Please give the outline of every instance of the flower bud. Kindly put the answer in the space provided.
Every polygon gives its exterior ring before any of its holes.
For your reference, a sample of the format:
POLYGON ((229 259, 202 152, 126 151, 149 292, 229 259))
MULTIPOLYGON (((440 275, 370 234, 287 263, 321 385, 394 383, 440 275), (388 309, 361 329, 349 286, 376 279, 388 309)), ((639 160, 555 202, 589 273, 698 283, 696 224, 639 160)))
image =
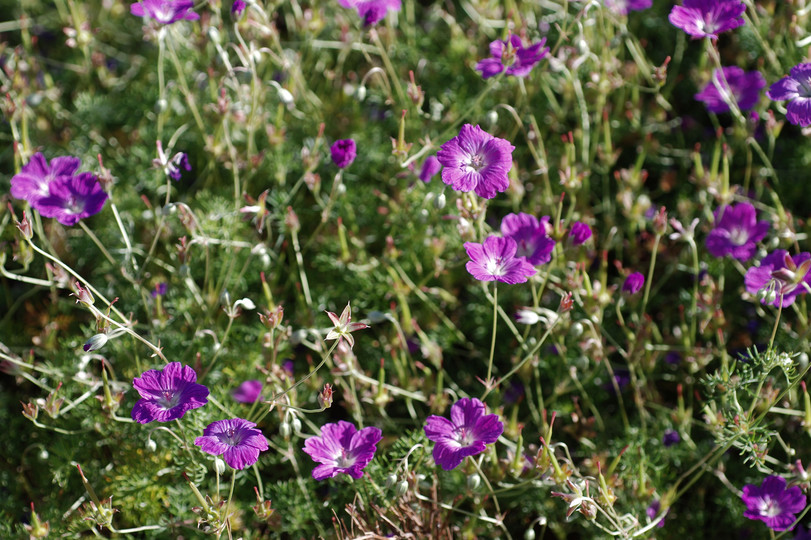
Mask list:
POLYGON ((320 406, 324 409, 331 407, 333 400, 333 390, 330 384, 326 383, 321 393, 319 393, 318 400, 320 406))
POLYGON ((146 443, 146 448, 151 452, 155 452, 157 449, 157 445, 155 441, 151 439, 148 439, 146 443))
POLYGON ((407 493, 409 486, 407 480, 404 479, 397 483, 395 487, 395 492, 398 497, 402 497, 407 493))
POLYGON ((446 205, 446 197, 444 193, 445 192, 442 192, 438 194, 434 200, 434 207, 438 210, 443 210, 446 205))
POLYGON ((281 436, 285 439, 289 439, 291 432, 290 424, 289 423, 285 421, 280 424, 279 428, 279 432, 281 436))
POLYGON ((291 420, 291 425, 293 433, 300 433, 301 429, 301 421, 297 418, 294 417, 292 421, 291 420))
POLYGON ((225 473, 226 469, 226 467, 224 461, 218 457, 217 456, 214 460, 214 467, 217 473, 217 474, 221 475, 225 473))
POLYGON ((104 346, 108 340, 107 334, 99 333, 91 337, 83 346, 83 351, 88 352, 98 350, 104 346))
POLYGON ((474 491, 479 487, 481 483, 481 477, 475 473, 468 476, 466 480, 467 489, 470 491, 474 491))

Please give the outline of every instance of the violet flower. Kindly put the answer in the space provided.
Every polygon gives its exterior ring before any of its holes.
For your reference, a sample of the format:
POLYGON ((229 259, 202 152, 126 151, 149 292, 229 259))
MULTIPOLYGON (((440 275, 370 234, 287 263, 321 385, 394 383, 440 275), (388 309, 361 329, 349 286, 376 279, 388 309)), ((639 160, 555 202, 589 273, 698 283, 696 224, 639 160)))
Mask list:
POLYGON ((740 203, 734 206, 721 207, 715 211, 715 227, 709 234, 706 240, 706 245, 709 253, 715 257, 721 258, 727 255, 741 261, 747 261, 753 257, 757 248, 756 244, 766 236, 771 224, 767 221, 756 221, 756 210, 750 203, 740 203))
POLYGON ((786 117, 790 123, 804 127, 811 125, 811 63, 802 63, 791 68, 789 76, 783 78, 770 86, 766 94, 769 99, 776 101, 790 100, 787 108, 786 117))
POLYGON ((263 387, 262 383, 258 380, 246 380, 238 387, 232 391, 232 397, 237 401, 243 403, 253 403, 257 401, 261 394, 263 387))
POLYGON ((694 38, 709 37, 716 40, 719 33, 734 29, 744 24, 742 16, 746 8, 742 0, 684 0, 683 5, 673 7, 668 18, 671 24, 683 30, 694 38))
MULTIPOLYGON (((654 520, 659 513, 661 509, 661 503, 659 499, 654 499, 651 503, 646 510, 646 514, 650 521, 654 520)), ((664 517, 657 525, 658 529, 664 527, 665 523, 664 517)))
POLYGON ((230 11, 231 15, 236 17, 240 17, 246 8, 248 6, 244 0, 234 0, 230 11))
POLYGON ((459 134, 442 145, 437 153, 437 158, 444 168, 442 172, 442 181, 457 191, 466 192, 473 190, 480 197, 491 199, 498 193, 506 190, 509 185, 508 173, 512 166, 512 152, 515 148, 508 141, 492 136, 477 126, 465 124, 461 129, 459 134))
POLYGON ((662 442, 665 447, 669 447, 679 443, 681 441, 679 433, 676 430, 669 429, 664 432, 662 442))
POLYGON ((63 176, 72 177, 81 165, 81 161, 78 157, 68 156, 52 158, 50 165, 41 152, 37 152, 31 158, 27 164, 21 168, 21 172, 15 175, 11 180, 11 195, 16 198, 28 201, 35 209, 39 199, 46 197, 50 194, 49 185, 56 179, 63 176))
POLYGON ((622 286, 622 291, 627 294, 631 295, 635 294, 641 290, 645 282, 645 278, 643 274, 639 272, 633 272, 627 276, 622 286))
POLYGON ((141 17, 156 20, 159 24, 167 25, 182 20, 196 20, 200 18, 199 14, 191 10, 194 5, 193 0, 142 0, 141 2, 130 4, 130 10, 131 14, 141 17))
POLYGON ((524 48, 521 38, 513 33, 507 40, 494 40, 489 46, 491 57, 478 62, 475 69, 481 73, 484 80, 504 72, 508 76, 524 77, 528 76, 533 67, 549 52, 549 48, 544 46, 546 37, 536 43, 524 48))
POLYGON ((741 111, 749 110, 756 105, 760 97, 760 91, 767 83, 759 71, 746 72, 741 68, 734 66, 727 66, 713 71, 711 80, 700 93, 695 94, 695 99, 704 102, 709 111, 715 113, 724 113, 730 110, 729 102, 734 101, 741 111))
POLYGON ((524 257, 533 266, 544 264, 550 261, 555 242, 547 233, 549 217, 545 216, 538 220, 535 216, 524 213, 515 214, 511 213, 503 218, 500 227, 501 232, 504 237, 513 239, 517 245, 516 257, 524 257))
POLYGON ((639 11, 647 9, 652 6, 652 0, 604 0, 606 7, 617 15, 628 15, 632 11, 639 11))
POLYGON ((569 237, 571 240, 573 245, 578 246, 584 244, 592 235, 592 230, 587 224, 578 221, 573 224, 569 233, 569 237))
POLYGON ((465 264, 467 271, 477 279, 481 281, 499 281, 510 284, 525 283, 528 277, 536 274, 536 269, 523 257, 516 257, 517 243, 511 238, 502 238, 495 236, 490 236, 481 244, 470 242, 464 244, 465 249, 471 260, 465 264))
POLYGON ((811 254, 803 252, 791 257, 786 250, 775 250, 761 260, 759 266, 749 268, 744 277, 744 281, 747 292, 758 296, 763 304, 768 304, 778 307, 787 307, 793 304, 797 295, 807 293, 811 284, 811 275, 809 271, 811 267, 811 254))
POLYGON ((269 449, 267 440, 260 430, 256 428, 256 424, 240 418, 233 418, 213 422, 204 429, 203 436, 195 438, 194 444, 200 447, 202 451, 214 455, 222 455, 224 460, 231 468, 240 470, 256 463, 260 452, 269 449))
POLYGON ((782 477, 773 475, 765 478, 760 486, 746 484, 743 489, 742 499, 747 508, 744 513, 744 517, 755 520, 761 520, 771 529, 775 531, 787 531, 796 518, 795 514, 800 512, 804 509, 806 502, 806 496, 802 492, 799 486, 786 487, 786 480, 782 477))
POLYGON ((333 477, 340 473, 347 474, 356 480, 363 476, 363 470, 373 458, 376 451, 376 445, 382 438, 382 431, 375 427, 367 427, 358 431, 354 424, 344 421, 336 423, 327 423, 321 427, 321 435, 308 438, 303 449, 314 461, 320 463, 312 472, 312 477, 316 480, 322 480, 333 477))
POLYGON ((401 8, 401 0, 337 0, 341 7, 355 9, 363 20, 363 26, 365 27, 377 24, 387 15, 388 11, 400 12, 401 8))
POLYGON ((66 226, 72 226, 82 219, 100 213, 108 197, 95 176, 91 173, 81 173, 75 176, 62 176, 51 182, 48 187, 50 195, 40 198, 34 206, 42 216, 55 218, 62 224, 66 226))
POLYGON ((209 389, 203 385, 196 383, 196 372, 189 366, 182 366, 180 362, 173 362, 168 364, 161 370, 150 369, 133 380, 133 386, 141 397, 132 410, 131 416, 136 421, 143 424, 154 421, 165 422, 182 418, 187 411, 201 407, 208 402, 209 389))
POLYGON ((341 139, 343 140, 338 140, 330 146, 331 158, 335 165, 342 169, 346 168, 353 162, 357 155, 356 144, 353 139, 341 139))
POLYGON ((439 161, 435 156, 430 156, 425 159, 422 165, 420 172, 418 176, 421 181, 427 183, 441 170, 442 166, 439 161))
POLYGON ((434 415, 429 416, 425 423, 424 430, 428 439, 434 442, 433 456, 434 460, 443 470, 448 471, 458 466, 466 457, 479 454, 486 450, 486 445, 494 443, 503 432, 504 428, 496 414, 485 414, 485 406, 478 398, 462 398, 451 406, 450 419, 434 415))

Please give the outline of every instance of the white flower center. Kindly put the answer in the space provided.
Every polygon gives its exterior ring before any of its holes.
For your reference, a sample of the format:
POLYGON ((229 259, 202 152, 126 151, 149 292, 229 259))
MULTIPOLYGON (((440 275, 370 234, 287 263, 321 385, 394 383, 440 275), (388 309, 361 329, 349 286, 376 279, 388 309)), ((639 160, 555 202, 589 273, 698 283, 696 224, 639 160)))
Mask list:
POLYGON ((463 164, 465 169, 469 172, 478 172, 486 166, 485 158, 481 153, 476 153, 469 156, 463 164))
POLYGON ((334 458, 337 467, 342 468, 348 468, 353 466, 356 461, 356 457, 352 455, 348 455, 346 449, 342 448, 339 455, 334 458))
POLYGON ((771 517, 779 516, 783 512, 778 502, 770 497, 765 498, 761 499, 759 507, 759 513, 764 516, 771 517))
POLYGON ((499 276, 504 274, 503 262, 501 257, 494 258, 488 259, 485 265, 485 269, 489 275, 499 276))
POLYGON ((471 445, 476 439, 468 428, 463 426, 464 427, 458 427, 455 429, 454 436, 455 441, 462 447, 466 447, 471 445))
POLYGON ((741 246, 747 243, 749 238, 748 231, 738 228, 733 228, 729 234, 730 241, 737 246, 741 246))
POLYGON ((798 93, 800 97, 806 98, 811 97, 811 78, 807 77, 806 78, 796 79, 799 84, 798 93))
POLYGON ((159 404, 166 409, 170 409, 176 406, 179 400, 179 394, 171 390, 164 390, 162 393, 162 397, 158 400, 159 404))

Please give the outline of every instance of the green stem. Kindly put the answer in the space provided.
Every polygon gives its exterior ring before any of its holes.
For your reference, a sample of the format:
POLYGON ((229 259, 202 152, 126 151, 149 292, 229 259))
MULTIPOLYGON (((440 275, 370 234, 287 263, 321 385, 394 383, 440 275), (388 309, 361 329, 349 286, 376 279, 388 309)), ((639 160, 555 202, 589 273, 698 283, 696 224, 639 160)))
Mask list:
POLYGON ((489 357, 487 375, 485 381, 487 389, 490 387, 490 382, 491 378, 495 347, 496 342, 497 326, 498 314, 497 310, 498 306, 497 293, 497 281, 494 281, 493 302, 493 319, 491 343, 490 353, 489 357))

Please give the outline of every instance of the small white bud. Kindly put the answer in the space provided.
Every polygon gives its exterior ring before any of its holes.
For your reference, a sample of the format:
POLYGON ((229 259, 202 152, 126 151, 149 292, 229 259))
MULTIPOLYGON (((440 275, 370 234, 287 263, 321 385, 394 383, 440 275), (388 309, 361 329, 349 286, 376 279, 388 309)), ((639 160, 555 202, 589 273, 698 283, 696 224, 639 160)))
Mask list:
POLYGON ((151 452, 155 452, 157 449, 157 445, 155 441, 151 439, 148 439, 146 443, 146 448, 151 452))
POLYGON ((214 465, 216 472, 220 475, 224 474, 226 470, 226 466, 223 460, 218 457, 217 456, 214 460, 214 465))
POLYGON ((365 99, 367 91, 365 86, 363 85, 362 85, 357 88, 356 93, 357 100, 362 102, 365 99))
POLYGON ((434 200, 434 207, 438 210, 443 210, 446 205, 446 197, 444 193, 443 191, 443 193, 439 193, 434 200))
POLYGON ((481 483, 481 477, 475 473, 468 476, 466 480, 467 489, 471 491, 475 490, 479 487, 481 483))
POLYGON ((234 303, 233 309, 235 310, 240 307, 247 310, 254 310, 256 307, 254 303, 251 299, 247 298, 243 298, 234 303))
POLYGON ((285 439, 289 439, 291 432, 290 424, 289 423, 285 421, 280 424, 279 428, 279 432, 281 436, 285 439))
POLYGON ((578 322, 574 322, 570 328, 570 333, 574 338, 578 338, 583 335, 584 331, 583 323, 578 322))
POLYGON ((83 346, 83 350, 86 352, 94 351, 100 349, 107 343, 108 339, 106 334, 99 333, 91 337, 83 346))
POLYGON ((291 428, 292 426, 293 433, 300 433, 301 429, 301 422, 298 418, 294 418, 291 422, 291 428))

